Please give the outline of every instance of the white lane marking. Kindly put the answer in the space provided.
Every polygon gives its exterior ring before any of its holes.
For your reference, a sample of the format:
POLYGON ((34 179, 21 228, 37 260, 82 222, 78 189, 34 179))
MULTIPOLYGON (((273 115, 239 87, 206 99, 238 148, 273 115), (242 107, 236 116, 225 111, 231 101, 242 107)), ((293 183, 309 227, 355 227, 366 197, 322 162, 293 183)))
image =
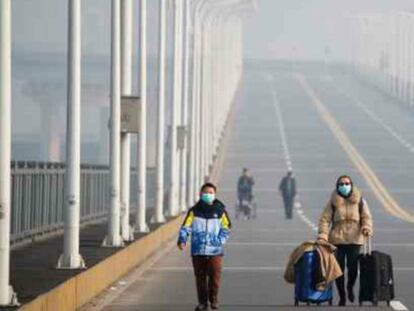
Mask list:
MULTIPOLYGON (((330 195, 332 191, 333 190, 328 190, 327 188, 302 188, 298 191, 301 192, 328 192, 330 195)), ((254 191, 257 192, 273 192, 276 194, 278 193, 279 189, 275 188, 254 188, 254 191)), ((236 189, 232 188, 224 188, 220 189, 220 192, 236 192, 236 189)), ((366 189, 366 191, 365 191, 361 188, 359 188, 363 191, 366 192, 370 189, 366 189)), ((411 191, 414 192, 414 190, 411 191)))
MULTIPOLYGON (((248 230, 236 228, 232 230, 232 234, 247 233, 287 233, 287 232, 285 228, 275 229, 267 229, 253 228, 249 230, 248 230)), ((295 233, 302 232, 308 232, 308 230, 303 230, 303 228, 295 228, 295 233)), ((289 234, 292 234, 292 232, 289 232, 289 234)))
MULTIPOLYGON (((264 75, 268 80, 273 101, 273 105, 275 109, 276 115, 278 122, 278 128, 280 135, 282 146, 283 152, 286 158, 286 166, 289 171, 293 171, 293 165, 290 154, 284 121, 279 101, 275 89, 271 83, 274 81, 274 77, 270 74, 264 75)), ((300 201, 299 195, 297 195, 295 204, 294 209, 297 213, 302 221, 306 223, 314 232, 318 232, 318 227, 309 219, 303 211, 300 201)))
MULTIPOLYGON (((356 169, 352 168, 322 168, 316 167, 314 168, 295 168, 295 172, 305 173, 326 174, 333 174, 337 175, 345 170, 349 172, 360 172, 356 169)), ((407 175, 413 173, 414 169, 409 167, 404 169, 398 168, 393 169, 389 168, 376 169, 375 171, 379 173, 389 173, 397 175, 402 174, 407 175)), ((271 174, 276 173, 285 173, 287 169, 281 168, 255 168, 255 173, 267 173, 271 174)), ((239 166, 231 167, 230 165, 223 169, 228 173, 235 172, 239 173, 240 169, 239 166)))
MULTIPOLYGON (((283 246, 297 246, 303 242, 299 241, 297 242, 230 242, 225 245, 232 246, 232 245, 236 246, 276 246, 274 247, 283 246)), ((374 243, 373 245, 376 247, 401 247, 414 248, 414 243, 374 243)))
MULTIPOLYGON (((332 191, 331 189, 325 188, 301 188, 300 192, 301 191, 306 192, 312 192, 329 191, 330 194, 332 191)), ((278 193, 277 187, 273 188, 259 188, 261 187, 253 189, 256 193, 257 191, 262 192, 274 192, 275 194, 279 194, 278 193)), ((237 191, 233 188, 224 188, 219 190, 221 191, 219 192, 233 192, 237 191)), ((286 170, 285 171, 286 173, 286 170)))
POLYGON ((391 301, 390 306, 391 304, 392 309, 398 311, 406 311, 406 310, 408 311, 409 309, 399 301, 391 301))
POLYGON ((361 101, 338 87, 332 80, 328 80, 338 92, 347 97, 369 117, 383 128, 403 146, 408 149, 409 152, 414 152, 414 146, 404 138, 393 128, 389 125, 380 117, 376 114, 370 109, 361 101))
MULTIPOLYGON (((298 191, 302 193, 313 192, 329 192, 330 195, 332 191, 331 188, 302 188, 298 191)), ((392 189, 392 193, 407 194, 412 194, 414 193, 414 189, 406 189, 400 188, 402 189, 392 189)), ((276 193, 277 191, 273 188, 257 188, 259 189, 255 189, 255 191, 260 192, 272 192, 276 193)), ((229 188, 224 188, 219 191, 221 192, 235 192, 236 190, 229 188)), ((365 193, 369 193, 373 191, 372 190, 361 186, 360 190, 365 193)))
MULTIPOLYGON (((332 189, 327 187, 326 188, 320 187, 322 188, 302 188, 298 191, 302 193, 313 192, 327 192, 331 195, 332 189)), ((392 193, 408 194, 412 194, 414 193, 414 189, 410 188, 412 189, 398 188, 400 189, 392 189, 392 193)), ((277 194, 277 189, 275 188, 255 188, 255 192, 272 192, 276 194, 277 194)), ((234 192, 237 191, 233 188, 223 188, 219 190, 221 191, 219 192, 234 192)), ((373 191, 372 190, 368 188, 363 187, 359 188, 359 189, 365 193, 369 193, 373 191)))
POLYGON ((303 242, 299 241, 297 242, 230 242, 225 245, 230 246, 273 246, 277 247, 281 246, 285 247, 286 246, 297 246, 301 243, 303 242))
POLYGON ((318 226, 308 218, 308 217, 304 212, 302 208, 302 206, 298 198, 298 202, 295 203, 295 209, 298 214, 305 223, 315 232, 319 231, 318 230, 318 226))
MULTIPOLYGON (((221 269, 224 271, 247 271, 258 272, 262 271, 266 272, 273 271, 284 271, 285 267, 276 266, 274 267, 268 266, 270 267, 261 266, 263 267, 257 267, 253 266, 249 267, 245 266, 238 266, 240 267, 235 266, 231 267, 232 266, 225 266, 221 269)), ((165 267, 151 268, 150 271, 172 272, 193 272, 193 268, 191 267, 180 267, 176 266, 178 267, 165 267)))
MULTIPOLYGON (((225 271, 246 271, 259 272, 264 271, 268 272, 275 271, 284 271, 286 267, 278 266, 224 266, 223 269, 225 271)), ((163 266, 159 267, 155 267, 148 269, 148 271, 171 272, 193 272, 193 268, 189 266, 163 266)), ((410 271, 414 271, 414 267, 395 267, 393 271, 403 271, 405 272, 410 271)))
POLYGON ((259 158, 257 159, 268 158, 282 160, 285 158, 281 157, 276 157, 274 154, 274 152, 264 153, 263 154, 257 153, 248 153, 241 152, 237 153, 231 153, 226 156, 228 158, 244 158, 242 159, 249 158, 259 158))
POLYGON ((279 214, 279 212, 275 210, 270 210, 260 209, 260 213, 263 214, 279 214))
POLYGON ((414 232, 414 228, 388 228, 382 227, 384 228, 375 228, 375 232, 393 232, 391 233, 400 232, 414 232))

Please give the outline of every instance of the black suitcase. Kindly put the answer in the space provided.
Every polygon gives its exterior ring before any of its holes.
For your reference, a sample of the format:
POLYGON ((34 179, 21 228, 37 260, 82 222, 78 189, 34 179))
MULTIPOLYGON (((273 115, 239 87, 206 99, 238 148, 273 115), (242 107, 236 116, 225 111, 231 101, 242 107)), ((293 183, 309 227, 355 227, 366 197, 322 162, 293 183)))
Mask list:
POLYGON ((364 246, 364 252, 360 256, 359 260, 360 274, 360 281, 359 304, 361 305, 366 301, 372 302, 377 307, 378 302, 385 301, 389 307, 390 301, 394 299, 395 295, 394 290, 394 283, 392 259, 390 255, 377 251, 371 251, 371 242, 369 238, 367 242, 364 246))

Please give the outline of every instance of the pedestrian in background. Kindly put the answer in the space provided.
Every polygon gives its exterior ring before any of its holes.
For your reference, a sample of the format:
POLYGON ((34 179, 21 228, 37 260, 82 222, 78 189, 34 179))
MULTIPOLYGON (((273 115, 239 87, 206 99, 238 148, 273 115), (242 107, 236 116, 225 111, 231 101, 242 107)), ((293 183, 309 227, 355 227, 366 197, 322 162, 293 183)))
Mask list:
POLYGON ((250 170, 248 168, 244 168, 242 172, 242 174, 239 178, 237 184, 237 188, 239 204, 241 205, 243 199, 247 199, 251 203, 253 199, 253 187, 255 183, 254 179, 251 174, 250 170))
POLYGON ((285 211, 285 215, 286 219, 292 219, 293 217, 293 209, 296 193, 296 181, 293 175, 293 171, 288 171, 287 175, 283 177, 280 183, 279 188, 279 192, 281 193, 283 200, 285 211))

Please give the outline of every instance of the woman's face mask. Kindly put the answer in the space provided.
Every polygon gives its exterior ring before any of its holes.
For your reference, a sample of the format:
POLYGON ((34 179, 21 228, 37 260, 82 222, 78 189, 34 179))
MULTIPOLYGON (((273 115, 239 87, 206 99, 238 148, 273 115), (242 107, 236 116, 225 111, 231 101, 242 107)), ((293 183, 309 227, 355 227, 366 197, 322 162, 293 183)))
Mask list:
POLYGON ((350 181, 348 180, 343 180, 338 183, 337 190, 340 195, 344 197, 349 197, 352 191, 352 185, 350 181))

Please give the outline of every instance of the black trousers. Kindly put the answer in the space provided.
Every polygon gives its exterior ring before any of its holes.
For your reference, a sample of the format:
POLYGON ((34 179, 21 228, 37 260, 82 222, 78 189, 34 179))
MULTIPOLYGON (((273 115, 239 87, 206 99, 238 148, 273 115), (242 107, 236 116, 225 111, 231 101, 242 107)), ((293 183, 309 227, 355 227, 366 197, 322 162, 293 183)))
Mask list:
POLYGON ((344 275, 336 280, 336 284, 338 291, 339 297, 345 297, 345 267, 347 268, 347 288, 352 289, 355 284, 358 274, 358 258, 360 251, 361 246, 352 244, 350 245, 337 245, 336 257, 339 264, 341 268, 344 273, 344 275))
POLYGON ((285 211, 285 215, 287 219, 291 219, 293 216, 293 210, 294 198, 292 197, 285 197, 284 195, 283 199, 285 211))

